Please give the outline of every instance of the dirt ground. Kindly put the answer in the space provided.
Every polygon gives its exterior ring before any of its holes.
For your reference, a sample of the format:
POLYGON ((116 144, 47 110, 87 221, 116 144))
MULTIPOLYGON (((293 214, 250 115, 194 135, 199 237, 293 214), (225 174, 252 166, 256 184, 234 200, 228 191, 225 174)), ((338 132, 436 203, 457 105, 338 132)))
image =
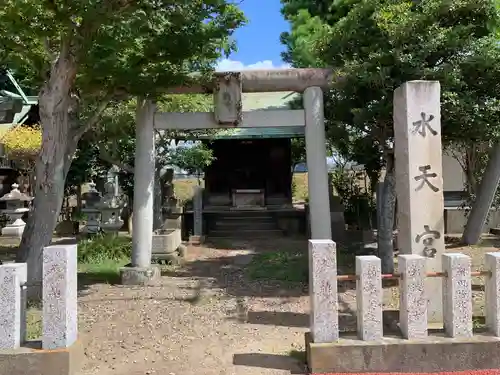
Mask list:
MULTIPOLYGON (((79 298, 80 335, 85 349, 84 363, 79 375, 142 375, 146 374, 191 375, 199 372, 209 375, 261 375, 305 374, 303 362, 304 336, 309 324, 309 303, 306 285, 265 280, 251 281, 246 277, 245 270, 256 254, 281 250, 306 252, 307 241, 284 239, 271 241, 218 243, 210 246, 188 248, 188 262, 182 267, 165 269, 158 285, 146 287, 129 287, 105 284, 80 285, 79 298)), ((500 239, 491 235, 482 240, 481 246, 461 247, 451 238, 447 238, 447 252, 462 252, 472 257, 472 270, 483 270, 484 252, 499 251, 500 239)), ((356 325, 355 283, 339 283, 340 330, 354 330, 356 325)), ((484 315, 484 281, 480 278, 473 278, 474 316, 484 315)), ((392 310, 398 308, 398 287, 386 287, 384 291, 384 310, 392 310)), ((339 270, 344 273, 353 271, 339 270)))
MULTIPOLYGON (((81 325, 81 338, 84 344, 86 357, 81 375, 112 375, 166 374, 185 375, 199 373, 210 375, 295 374, 303 374, 304 370, 298 352, 303 350, 304 333, 308 325, 308 303, 306 286, 300 285, 292 287, 275 282, 245 282, 243 269, 251 260, 256 251, 273 251, 271 247, 260 244, 232 244, 231 249, 200 247, 189 248, 188 263, 180 269, 166 270, 159 285, 148 287, 128 287, 99 284, 89 286, 82 290, 79 302, 81 325)), ((279 244, 273 241, 273 249, 280 248, 279 244)), ((296 246, 305 246, 305 241, 299 241, 296 246)))
MULTIPOLYGON (((269 281, 249 281, 245 276, 244 270, 256 253, 285 248, 306 250, 306 240, 282 240, 287 242, 234 243, 216 247, 189 247, 188 263, 182 268, 165 270, 160 284, 149 287, 128 287, 100 284, 88 286, 80 292, 81 337, 85 347, 85 363, 80 375, 128 375, 151 374, 186 375, 200 372, 209 375, 305 374, 303 362, 304 334, 307 330, 309 304, 306 285, 298 284, 293 285, 269 281)), ((342 330, 355 330, 355 291, 353 283, 339 284, 340 325, 342 330)), ((473 270, 482 269, 483 253, 490 251, 497 251, 500 243, 498 239, 489 237, 480 246, 464 247, 448 244, 447 252, 464 252, 473 257, 473 270)), ((482 280, 476 277, 473 281, 474 309, 476 314, 482 315, 484 296, 482 280)), ((384 289, 384 309, 392 309, 398 306, 397 286, 384 289)))

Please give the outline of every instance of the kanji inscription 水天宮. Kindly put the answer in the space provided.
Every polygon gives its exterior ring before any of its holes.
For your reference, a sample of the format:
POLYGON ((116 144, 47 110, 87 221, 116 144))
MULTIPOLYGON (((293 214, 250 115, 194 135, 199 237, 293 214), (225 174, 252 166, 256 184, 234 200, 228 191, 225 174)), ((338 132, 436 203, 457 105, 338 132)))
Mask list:
POLYGON ((426 184, 433 192, 438 192, 439 188, 434 185, 433 185, 431 181, 428 180, 431 178, 436 178, 437 174, 433 172, 428 172, 432 169, 430 165, 426 165, 422 166, 418 166, 420 167, 418 168, 421 173, 420 175, 414 177, 415 182, 416 181, 420 181, 420 184, 415 188, 415 192, 421 190, 426 184))
POLYGON ((417 133, 421 135, 422 137, 426 137, 427 131, 428 130, 433 136, 437 135, 437 131, 433 129, 430 123, 435 117, 435 116, 431 114, 427 116, 425 112, 421 112, 421 119, 417 121, 413 122, 413 133, 417 133))
POLYGON ((423 232, 415 237, 415 242, 419 244, 421 240, 424 246, 423 255, 430 258, 434 258, 437 252, 437 251, 434 245, 434 241, 440 238, 441 236, 440 232, 435 230, 431 230, 429 225, 424 225, 424 232, 423 232))

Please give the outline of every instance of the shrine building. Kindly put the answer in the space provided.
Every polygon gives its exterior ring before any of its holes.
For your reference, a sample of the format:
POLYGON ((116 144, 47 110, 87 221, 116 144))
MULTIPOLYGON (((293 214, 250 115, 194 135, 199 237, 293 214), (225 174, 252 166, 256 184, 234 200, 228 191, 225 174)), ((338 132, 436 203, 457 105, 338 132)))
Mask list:
MULTIPOLYGON (((293 166, 291 147, 291 139, 304 137, 304 126, 281 126, 278 127, 232 128, 217 130, 207 135, 196 136, 198 140, 206 143, 213 151, 214 161, 204 170, 203 211, 203 225, 208 237, 213 237, 251 234, 257 236, 282 235, 305 230, 305 214, 303 209, 294 207, 292 203, 292 188, 293 166)), ((249 111, 288 109, 290 101, 296 98, 298 94, 291 92, 271 92, 267 93, 243 93, 243 107, 249 111)))

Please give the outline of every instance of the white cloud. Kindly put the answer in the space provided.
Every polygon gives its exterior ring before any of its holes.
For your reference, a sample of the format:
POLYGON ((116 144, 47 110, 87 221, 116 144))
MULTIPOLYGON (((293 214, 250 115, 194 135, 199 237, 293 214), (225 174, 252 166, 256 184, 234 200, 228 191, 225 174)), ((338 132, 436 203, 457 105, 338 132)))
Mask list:
POLYGON ((284 64, 276 65, 270 60, 263 60, 252 64, 246 65, 242 62, 229 59, 222 59, 219 63, 216 69, 218 71, 237 71, 248 70, 271 69, 285 69, 290 68, 290 64, 284 64))

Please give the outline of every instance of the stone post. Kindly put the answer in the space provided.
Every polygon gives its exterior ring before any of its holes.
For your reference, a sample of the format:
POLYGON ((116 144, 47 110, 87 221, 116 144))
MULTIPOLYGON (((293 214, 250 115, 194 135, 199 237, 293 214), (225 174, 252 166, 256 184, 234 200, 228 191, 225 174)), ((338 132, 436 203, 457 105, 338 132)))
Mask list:
POLYGON ((12 267, 16 270, 18 276, 21 287, 20 289, 21 293, 21 318, 20 337, 20 341, 22 345, 26 340, 27 308, 27 286, 25 285, 27 282, 27 263, 12 263, 7 266, 12 267))
POLYGON ((52 349, 67 348, 74 344, 77 339, 78 333, 77 277, 77 244, 70 245, 54 245, 45 247, 43 251, 43 328, 42 345, 43 349, 52 349))
POLYGON ((328 172, 326 160, 326 145, 324 121, 323 96, 322 88, 317 87, 309 87, 304 92, 305 128, 306 154, 308 173, 309 205, 310 225, 311 235, 312 239, 332 239, 328 185, 328 172))
POLYGON ((153 124, 154 118, 155 106, 151 101, 143 99, 138 99, 136 133, 136 144, 135 157, 134 180, 133 221, 132 248, 132 267, 149 268, 151 264, 152 238, 153 228, 153 189, 155 174, 155 134, 153 124))
POLYGON ((467 338, 472 337, 473 333, 472 310, 471 270, 471 258, 461 253, 450 253, 442 255, 443 259, 443 270, 447 275, 443 283, 443 293, 444 299, 443 303, 444 327, 446 335, 453 338, 467 338))
POLYGON ((400 327, 403 337, 410 340, 427 338, 428 334, 427 326, 428 304, 425 287, 426 269, 426 258, 415 254, 408 255, 398 255, 398 272, 401 276, 400 285, 400 327))
POLYGON ((17 267, 11 264, 0 265, 0 301, 1 305, 0 312, 0 349, 15 349, 19 348, 22 341, 22 331, 21 327, 22 311, 22 303, 19 271, 17 267))
POLYGON ((310 311, 310 328, 312 339, 314 343, 325 343, 337 341, 339 337, 338 320, 337 281, 336 248, 336 244, 331 240, 313 240, 308 240, 309 265, 310 311))
POLYGON ((199 186, 195 186, 193 196, 193 230, 194 236, 199 236, 200 238, 203 234, 203 188, 199 186))
POLYGON ((494 252, 485 254, 485 265, 487 270, 491 272, 491 276, 485 278, 485 311, 486 325, 489 331, 496 337, 500 337, 500 253, 494 252))
POLYGON ((380 340, 383 336, 382 303, 382 290, 381 267, 381 260, 377 257, 372 255, 370 256, 356 256, 356 273, 357 279, 356 283, 357 321, 357 332, 360 339, 366 341, 373 341, 380 340))
MULTIPOLYGON (((395 165, 398 223, 399 223, 398 240, 399 253, 423 255, 427 258, 427 272, 441 272, 441 257, 444 251, 444 201, 443 196, 440 100, 440 83, 432 81, 411 81, 404 84, 394 91, 394 119, 395 165)), ((442 280, 438 278, 426 279, 426 287, 429 291, 428 322, 439 327, 443 323, 442 288, 442 280)))

